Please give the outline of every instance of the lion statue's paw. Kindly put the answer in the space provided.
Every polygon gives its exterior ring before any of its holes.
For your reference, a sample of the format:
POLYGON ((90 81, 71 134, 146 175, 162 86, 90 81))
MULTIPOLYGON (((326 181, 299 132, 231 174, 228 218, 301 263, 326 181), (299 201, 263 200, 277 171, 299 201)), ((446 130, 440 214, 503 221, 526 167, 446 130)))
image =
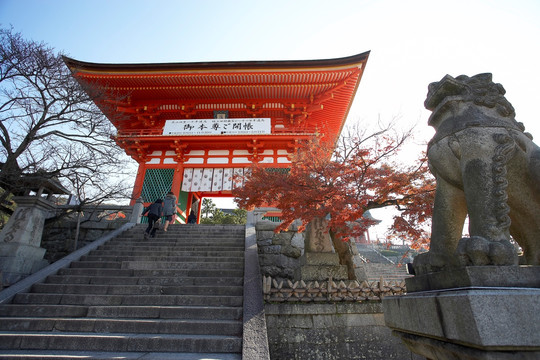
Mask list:
POLYGON ((449 267, 450 257, 446 255, 434 253, 433 251, 430 251, 426 253, 419 254, 414 258, 413 265, 415 275, 420 275, 435 272, 441 271, 449 267))
POLYGON ((491 241, 479 236, 474 236, 469 238, 463 238, 459 241, 456 252, 458 261, 461 266, 477 266, 496 265, 500 266, 511 265, 516 265, 518 261, 517 255, 513 246, 508 240, 496 241, 491 241))

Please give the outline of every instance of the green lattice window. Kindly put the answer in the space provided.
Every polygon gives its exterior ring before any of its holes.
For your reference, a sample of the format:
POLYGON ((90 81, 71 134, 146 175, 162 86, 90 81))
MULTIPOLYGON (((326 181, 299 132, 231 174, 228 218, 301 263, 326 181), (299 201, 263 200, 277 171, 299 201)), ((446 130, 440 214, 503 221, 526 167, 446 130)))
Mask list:
POLYGON ((147 169, 145 175, 142 190, 141 196, 144 202, 153 202, 157 199, 163 199, 166 195, 171 189, 174 173, 174 169, 147 169))
POLYGON ((282 221, 280 217, 278 216, 265 216, 261 218, 263 219, 261 220, 268 220, 272 222, 280 222, 282 221))
POLYGON ((273 173, 278 173, 287 174, 289 173, 291 169, 289 168, 274 168, 268 167, 270 168, 266 168, 265 171, 273 173))

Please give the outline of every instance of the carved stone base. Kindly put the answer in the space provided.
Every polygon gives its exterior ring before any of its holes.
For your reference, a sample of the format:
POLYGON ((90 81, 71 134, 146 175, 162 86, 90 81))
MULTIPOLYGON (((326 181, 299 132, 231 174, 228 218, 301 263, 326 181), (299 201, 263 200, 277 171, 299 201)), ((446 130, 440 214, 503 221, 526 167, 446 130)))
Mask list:
POLYGON ((347 280, 348 278, 347 265, 340 265, 339 260, 339 255, 335 253, 315 253, 307 252, 300 257, 300 267, 296 269, 294 274, 295 280, 316 281, 326 280, 331 277, 335 280, 347 280))
POLYGON ((540 266, 470 266, 446 271, 424 274, 405 279, 408 293, 423 291, 471 287, 510 287, 533 288, 540 288, 540 266))
POLYGON ((496 350, 488 351, 446 342, 420 336, 393 331, 392 334, 401 338, 404 344, 411 350, 427 359, 448 360, 526 360, 536 360, 540 358, 540 351, 500 351, 496 350))
POLYGON ((3 278, 1 282, 5 285, 10 285, 35 272, 48 265, 47 261, 43 259, 46 249, 29 245, 17 243, 0 243, 0 273, 2 274, 3 278))
POLYGON ((418 292, 401 296, 392 296, 383 298, 383 307, 386 325, 392 329, 395 335, 400 336, 410 350, 429 359, 536 359, 540 358, 540 289, 536 288, 464 288, 436 291, 418 292))
POLYGON ((47 200, 39 197, 31 196, 19 196, 12 199, 18 204, 16 209, 6 225, 0 233, 0 272, 2 272, 3 280, 4 285, 10 285, 39 270, 48 264, 43 258, 46 250, 40 247, 44 223, 50 211, 54 209, 55 205, 47 200))

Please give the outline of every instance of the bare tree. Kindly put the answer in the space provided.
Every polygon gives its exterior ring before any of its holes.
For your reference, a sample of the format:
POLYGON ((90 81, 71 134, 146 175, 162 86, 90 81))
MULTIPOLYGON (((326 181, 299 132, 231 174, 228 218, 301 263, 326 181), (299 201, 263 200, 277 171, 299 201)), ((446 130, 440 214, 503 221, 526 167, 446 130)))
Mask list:
POLYGON ((114 127, 92 101, 101 95, 97 90, 84 88, 78 83, 62 60, 62 56, 44 44, 24 39, 20 33, 14 33, 12 29, 0 29, 0 187, 5 191, 0 197, 1 210, 10 211, 1 205, 9 193, 17 193, 21 191, 18 184, 21 176, 37 174, 43 177, 60 179, 65 187, 76 193, 83 202, 93 201, 107 197, 125 197, 127 186, 121 186, 121 173, 129 160, 110 137, 114 132, 114 127))

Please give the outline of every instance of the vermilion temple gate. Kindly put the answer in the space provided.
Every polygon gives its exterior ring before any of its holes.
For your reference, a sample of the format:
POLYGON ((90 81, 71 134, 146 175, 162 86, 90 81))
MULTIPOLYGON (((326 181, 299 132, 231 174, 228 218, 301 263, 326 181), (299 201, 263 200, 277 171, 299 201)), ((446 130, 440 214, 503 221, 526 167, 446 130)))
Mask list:
POLYGON ((286 168, 290 166, 289 157, 301 141, 318 134, 324 140, 334 144, 341 131, 362 76, 369 54, 367 52, 349 57, 325 60, 220 62, 141 64, 96 64, 65 58, 65 62, 83 85, 99 89, 106 95, 94 100, 117 129, 116 142, 140 165, 134 185, 132 205, 140 196, 146 204, 162 197, 171 190, 177 195, 180 205, 178 212, 180 221, 184 222, 192 206, 196 205, 195 211, 200 215, 201 205, 200 199, 207 197, 231 196, 233 174, 242 174, 254 161, 272 168, 286 168))

